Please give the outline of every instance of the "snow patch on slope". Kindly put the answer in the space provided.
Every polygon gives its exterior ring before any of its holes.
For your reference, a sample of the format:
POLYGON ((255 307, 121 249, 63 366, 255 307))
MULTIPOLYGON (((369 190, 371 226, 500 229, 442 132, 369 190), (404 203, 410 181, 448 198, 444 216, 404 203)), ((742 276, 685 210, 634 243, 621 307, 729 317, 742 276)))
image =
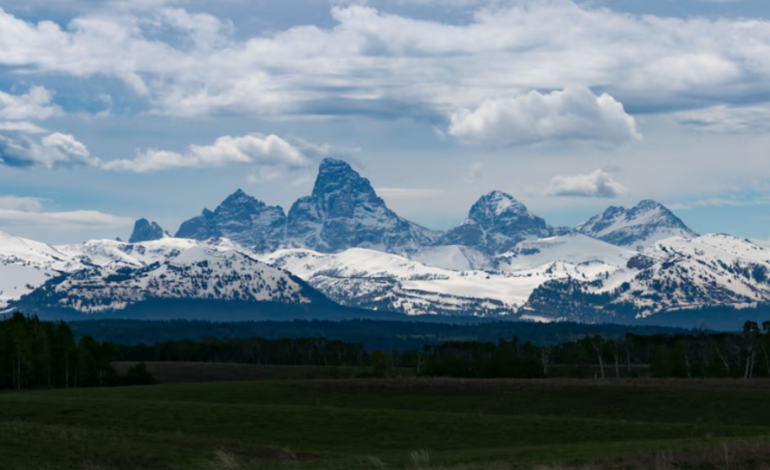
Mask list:
POLYGON ((280 250, 260 257, 262 261, 283 268, 308 282, 330 298, 345 305, 384 310, 393 310, 409 314, 498 315, 511 315, 526 302, 534 289, 549 280, 571 277, 587 280, 608 276, 620 268, 597 261, 578 265, 557 261, 514 271, 453 270, 429 266, 404 257, 366 249, 356 248, 333 254, 325 254, 303 249, 280 250))

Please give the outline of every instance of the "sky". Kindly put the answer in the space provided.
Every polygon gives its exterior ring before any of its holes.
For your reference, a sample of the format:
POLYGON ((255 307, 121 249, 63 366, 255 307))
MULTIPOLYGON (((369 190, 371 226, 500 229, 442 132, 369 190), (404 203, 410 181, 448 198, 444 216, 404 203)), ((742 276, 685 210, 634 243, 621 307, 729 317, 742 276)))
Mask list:
POLYGON ((172 0, 0 0, 0 231, 51 243, 76 243, 92 238, 127 238, 137 217, 149 218, 173 234, 183 221, 214 207, 239 188, 265 202, 288 209, 296 199, 310 193, 319 162, 326 156, 346 160, 370 181, 389 207, 404 217, 433 229, 446 229, 462 221, 478 197, 495 189, 511 194, 552 225, 572 227, 613 205, 629 207, 646 198, 664 203, 698 233, 725 232, 767 244, 770 239, 770 6, 766 0, 369 0, 222 0, 215 2, 172 0))

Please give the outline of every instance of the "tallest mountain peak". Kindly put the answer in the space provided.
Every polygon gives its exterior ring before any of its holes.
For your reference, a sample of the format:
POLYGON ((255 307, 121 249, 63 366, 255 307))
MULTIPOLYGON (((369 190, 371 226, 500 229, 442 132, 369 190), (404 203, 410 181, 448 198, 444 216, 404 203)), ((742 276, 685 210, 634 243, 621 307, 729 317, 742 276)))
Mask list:
POLYGON ((363 177, 346 162, 327 157, 321 163, 311 196, 304 197, 295 202, 288 214, 286 236, 288 242, 324 252, 340 251, 352 247, 365 247, 400 253, 417 249, 432 242, 433 236, 430 231, 405 220, 386 207, 385 203, 376 193, 368 179, 363 177))
POLYGON ((379 204, 383 204, 376 195, 368 179, 364 178, 350 166, 347 162, 330 158, 325 158, 320 164, 318 176, 315 182, 314 188, 312 193, 314 197, 321 197, 325 194, 340 192, 341 191, 348 194, 355 193, 359 193, 372 200, 378 200, 379 204))
POLYGON ((319 171, 330 170, 337 168, 344 169, 352 169, 348 163, 342 160, 326 157, 322 161, 319 167, 319 171))

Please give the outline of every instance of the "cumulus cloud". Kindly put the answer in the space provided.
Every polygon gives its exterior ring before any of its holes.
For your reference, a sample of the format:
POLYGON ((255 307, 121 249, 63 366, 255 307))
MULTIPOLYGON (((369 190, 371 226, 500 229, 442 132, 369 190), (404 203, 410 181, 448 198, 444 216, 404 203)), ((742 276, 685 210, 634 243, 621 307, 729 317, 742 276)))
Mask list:
POLYGON ((84 144, 78 141, 71 135, 56 132, 48 135, 37 141, 23 135, 16 138, 0 135, 0 164, 18 167, 44 167, 49 169, 65 167, 97 165, 100 159, 92 156, 84 144))
POLYGON ((489 100, 473 111, 466 110, 452 114, 448 133, 463 142, 496 147, 539 143, 548 140, 594 140, 620 144, 641 138, 636 131, 634 118, 624 112, 623 105, 607 94, 598 97, 585 87, 574 87, 544 95, 535 91, 519 97, 489 100))
POLYGON ((59 106, 52 104, 53 93, 42 86, 32 86, 26 94, 15 95, 0 91, 0 153, 0 164, 19 167, 44 167, 49 168, 66 167, 97 164, 98 159, 92 156, 84 144, 76 140, 72 135, 56 132, 52 133, 30 121, 43 120, 64 114, 59 106), (38 140, 31 137, 35 134, 49 134, 38 140))
POLYGON ((0 91, 0 120, 15 121, 41 120, 49 118, 63 113, 60 107, 52 104, 53 93, 45 88, 40 86, 34 86, 26 94, 16 95, 11 94, 0 91))
POLYGON ((599 169, 589 174, 581 174, 569 176, 557 176, 552 179, 548 186, 546 191, 549 196, 562 197, 613 198, 624 194, 628 192, 626 188, 614 180, 610 175, 599 169))
POLYGON ((264 167, 296 169, 307 165, 310 161, 300 150, 282 138, 272 134, 265 137, 257 134, 252 134, 239 137, 224 136, 219 138, 211 145, 191 145, 186 153, 164 150, 150 149, 140 153, 132 160, 116 160, 104 163, 102 167, 108 170, 123 171, 130 171, 141 173, 179 168, 218 167, 233 163, 250 164, 264 167))

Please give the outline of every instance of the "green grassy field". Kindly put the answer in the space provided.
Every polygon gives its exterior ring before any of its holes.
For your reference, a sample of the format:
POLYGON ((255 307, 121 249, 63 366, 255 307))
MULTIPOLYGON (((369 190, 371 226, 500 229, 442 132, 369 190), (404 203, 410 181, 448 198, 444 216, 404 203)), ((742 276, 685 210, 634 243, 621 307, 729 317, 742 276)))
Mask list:
POLYGON ((289 468, 294 469, 425 468, 461 465, 482 468, 503 464, 524 468, 543 463, 573 464, 630 455, 739 445, 738 441, 763 444, 770 433, 770 388, 761 383, 748 385, 727 381, 666 381, 644 380, 601 383, 596 381, 542 380, 532 381, 417 379, 337 380, 225 382, 0 394, 0 467, 6 469, 186 469, 289 468))

